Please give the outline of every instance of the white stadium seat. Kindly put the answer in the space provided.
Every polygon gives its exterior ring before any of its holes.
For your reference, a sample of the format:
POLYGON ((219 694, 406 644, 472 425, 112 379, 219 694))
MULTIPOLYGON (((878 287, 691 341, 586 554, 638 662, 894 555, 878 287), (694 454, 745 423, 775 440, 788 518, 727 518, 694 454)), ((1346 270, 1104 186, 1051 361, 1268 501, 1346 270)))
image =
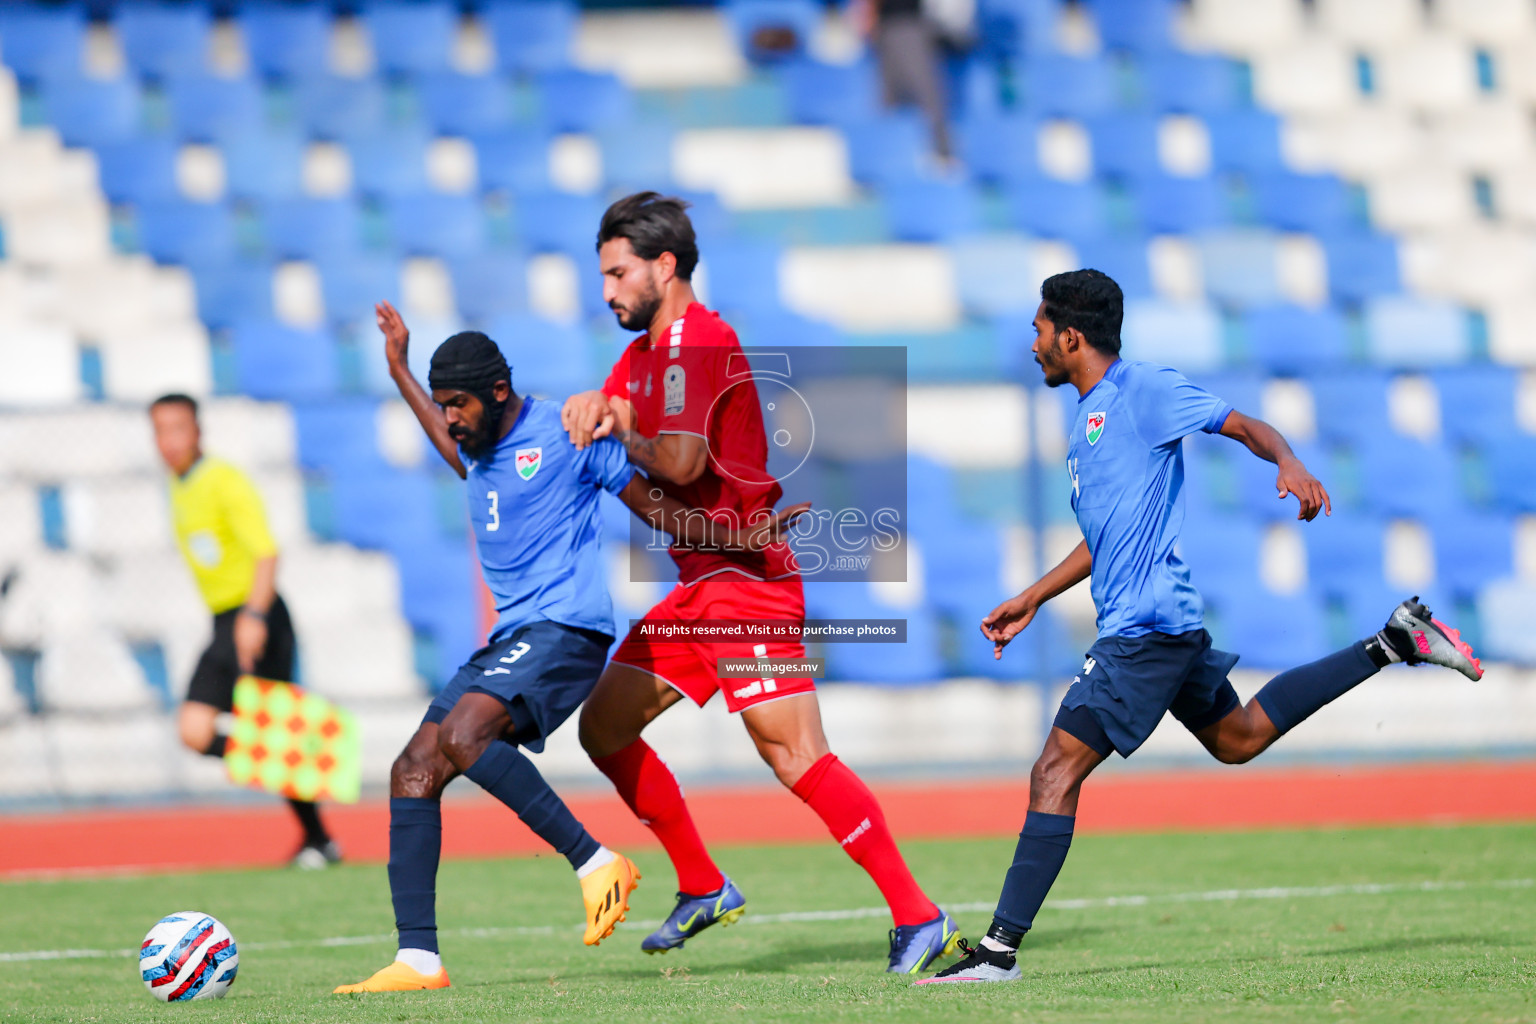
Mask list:
POLYGON ((642 14, 620 11, 591 11, 580 20, 573 43, 574 57, 579 66, 612 72, 634 88, 679 88, 691 86, 725 86, 737 84, 746 77, 749 69, 724 14, 714 9, 671 8, 665 11, 648 11, 642 14))
POLYGON ((80 476, 109 475, 156 471, 160 465, 147 415, 142 408, 87 405, 56 411, 0 415, 0 466, 18 478, 51 482, 80 476))
POLYGON ((1378 45, 1399 40, 1416 33, 1424 27, 1423 0, 1315 0, 1314 8, 1317 27, 1333 38, 1352 43, 1378 45))
POLYGON ((170 550, 173 542, 166 489, 163 481, 147 475, 133 477, 101 478, 67 483, 63 488, 66 534, 71 548, 95 555, 108 555, 132 551, 170 550))
POLYGON ((1265 51, 1253 57, 1254 91, 1259 102, 1287 114, 1333 112, 1356 101, 1359 96, 1353 54, 1340 45, 1330 40, 1311 38, 1297 45, 1265 51))
POLYGON ((1488 320, 1490 356, 1496 361, 1507 364, 1536 368, 1536 298, 1528 297, 1490 305, 1485 312, 1488 320))
POLYGON ((63 634, 81 634, 99 626, 102 620, 101 582, 86 559, 77 555, 44 550, 21 560, 13 566, 17 573, 5 601, 0 603, 0 644, 37 649, 47 637, 63 634))
POLYGON ((302 475, 296 468, 256 470, 250 474, 264 505, 269 527, 280 548, 285 550, 292 546, 310 543, 312 539, 309 532, 302 475))
POLYGON ((672 165, 675 178, 685 188, 715 191, 726 207, 742 209, 844 204, 854 197, 853 181, 849 175, 847 147, 840 132, 823 128, 795 127, 771 129, 721 129, 681 131, 673 143, 672 165))
POLYGON ((420 696, 421 689, 414 671, 412 639, 410 628, 396 616, 336 621, 299 629, 299 649, 304 684, 319 693, 342 702, 354 699, 393 699, 420 696))
POLYGON ((1536 241, 1525 231, 1492 225, 1432 233, 1407 239, 1399 250, 1405 283, 1419 294, 1445 296, 1475 307, 1528 296, 1536 276, 1536 241))
POLYGON ((55 795, 56 783, 52 766, 58 761, 50 752, 48 730, 41 720, 29 718, 17 718, 0 722, 0 793, 11 799, 55 795))
POLYGON ((201 644, 209 627, 210 614, 197 589, 190 570, 178 550, 127 552, 114 559, 102 585, 103 615, 112 628, 134 640, 148 640, 180 635, 190 635, 201 644))
POLYGON ((142 404, 168 392, 183 392, 198 397, 212 391, 212 366, 206 329, 193 320, 173 326, 164 325, 125 335, 103 335, 99 343, 104 365, 104 390, 109 398, 142 404))
POLYGON ((1428 153, 1428 137, 1420 119, 1406 110, 1370 106, 1287 118, 1283 128, 1282 143, 1287 163, 1295 170, 1315 172, 1331 171, 1353 179, 1391 172, 1401 167, 1413 165, 1428 153))
POLYGON ((1531 113, 1514 101, 1483 102, 1451 112, 1435 115, 1430 122, 1430 140, 1434 153, 1452 165, 1478 171, 1485 171, 1524 166, 1536 161, 1536 143, 1532 136, 1531 113))
POLYGON ((885 246, 793 248, 786 253, 780 269, 780 291, 786 307, 812 319, 831 321, 847 331, 905 331, 942 330, 954 326, 960 318, 960 304, 953 264, 944 248, 916 245, 889 245, 885 246))
POLYGON ((1494 70, 1495 84, 1498 91, 1511 99, 1536 105, 1536 36, 1516 40, 1501 40, 1493 44, 1494 70))
POLYGON ((400 606, 400 588, 398 574, 393 561, 384 553, 360 551, 345 544, 295 546, 284 550, 279 560, 279 588, 301 628, 322 628, 334 622, 395 616, 400 606))
POLYGON ((1501 217, 1527 228, 1536 227, 1536 160, 1523 166, 1498 172, 1492 176, 1495 209, 1501 217))
POLYGON ((34 486, 26 484, 9 483, 0 485, 0 522, 4 522, 4 528, 0 530, 0 573, 4 572, 12 561, 40 551, 43 545, 43 529, 39 494, 34 486))
POLYGON ((0 337, 0 365, 6 369, 0 376, 0 407, 48 406, 77 401, 83 393, 80 369, 80 355, 74 336, 63 326, 51 327, 33 326, 4 332, 0 337))
POLYGON ((244 397, 220 397, 200 403, 200 415, 205 449, 218 454, 249 470, 267 467, 291 467, 296 459, 296 434, 290 409, 283 404, 258 402, 244 397))
POLYGON ((1378 89, 1384 101, 1395 105, 1427 111, 1455 110, 1471 104, 1477 94, 1477 77, 1473 49, 1467 44, 1447 36, 1426 34, 1417 38, 1378 50, 1374 55, 1379 84, 1378 89))
POLYGON ((65 714, 114 716, 128 712, 153 709, 156 705, 155 696, 126 643, 108 630, 89 629, 64 632, 45 638, 37 672, 38 699, 42 710, 65 714))
POLYGON ((1238 53, 1256 53, 1283 46, 1299 36, 1304 28, 1303 7, 1299 0, 1193 0, 1190 30, 1200 42, 1217 49, 1238 53))
POLYGON ((62 265, 100 262, 109 256, 110 221, 106 202, 99 198, 91 199, 71 198, 17 208, 8 213, 6 219, 6 255, 25 264, 62 265))
POLYGON ((1447 166, 1430 164, 1405 168, 1375 178, 1369 182, 1369 205, 1372 219, 1378 227, 1390 231, 1404 231, 1461 227, 1473 223, 1477 218, 1471 180, 1465 173, 1447 166))
POLYGON ((1498 43, 1509 39, 1536 35, 1536 10, 1528 0, 1435 0, 1433 7, 1436 22, 1469 39, 1484 43, 1498 43))
POLYGON ((59 789, 69 797, 95 797, 168 792, 176 782, 177 746, 174 724, 169 717, 154 711, 125 716, 91 718, 49 717, 45 727, 51 762, 57 767, 59 789))
POLYGON ((1134 300, 1126 304, 1122 336, 1126 358, 1177 365, 1188 372, 1215 370, 1223 360, 1221 322, 1216 310, 1207 303, 1179 303, 1160 300, 1134 300))

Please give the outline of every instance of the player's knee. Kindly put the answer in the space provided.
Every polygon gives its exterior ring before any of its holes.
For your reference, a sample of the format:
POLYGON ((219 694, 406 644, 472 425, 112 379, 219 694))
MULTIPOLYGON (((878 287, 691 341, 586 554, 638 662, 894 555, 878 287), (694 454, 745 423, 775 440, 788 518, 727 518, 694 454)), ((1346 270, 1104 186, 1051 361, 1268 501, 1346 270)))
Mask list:
POLYGON ((460 771, 465 771, 482 755, 492 738, 476 722, 457 719, 451 715, 440 725, 438 741, 440 753, 460 771))
POLYGON ((1244 735, 1225 739, 1217 745, 1214 754, 1219 761, 1226 764, 1243 764, 1249 762, 1265 749, 1267 745, 1261 738, 1252 735, 1244 735))
POLYGON ((1030 779, 1031 805, 1041 800, 1052 802, 1068 795, 1079 782, 1070 763, 1048 750, 1037 759, 1031 770, 1030 779))
POLYGON ((408 746, 395 760, 391 769, 391 796, 400 797, 430 798, 438 795, 443 784, 439 779, 441 766, 432 758, 423 754, 412 746, 408 746))

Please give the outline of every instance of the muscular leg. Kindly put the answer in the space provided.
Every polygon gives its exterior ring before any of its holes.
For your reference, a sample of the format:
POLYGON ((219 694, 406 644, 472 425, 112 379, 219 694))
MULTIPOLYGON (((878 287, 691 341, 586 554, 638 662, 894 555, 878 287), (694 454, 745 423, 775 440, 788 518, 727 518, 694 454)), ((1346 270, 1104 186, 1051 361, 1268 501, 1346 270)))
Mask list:
POLYGON ((471 691, 460 698, 438 728, 439 754, 466 776, 513 810, 527 826, 564 856, 578 872, 593 862, 594 867, 613 859, 611 854, 602 859, 603 847, 592 838, 526 756, 515 745, 503 741, 532 723, 517 723, 501 700, 489 694, 471 691))
POLYGON ((616 790, 637 817, 652 830, 666 850, 677 872, 679 891, 692 895, 710 894, 724 885, 724 878, 702 842, 672 771, 639 736, 647 725, 683 696, 656 675, 628 666, 610 662, 583 707, 579 722, 579 739, 594 764, 614 783, 616 790))
POLYGON ((893 839, 880 806, 869 788, 828 749, 815 693, 804 693, 745 709, 740 715, 761 756, 781 781, 818 814, 849 856, 868 872, 885 897, 897 927, 924 923, 938 917, 940 912, 914 880, 893 839))

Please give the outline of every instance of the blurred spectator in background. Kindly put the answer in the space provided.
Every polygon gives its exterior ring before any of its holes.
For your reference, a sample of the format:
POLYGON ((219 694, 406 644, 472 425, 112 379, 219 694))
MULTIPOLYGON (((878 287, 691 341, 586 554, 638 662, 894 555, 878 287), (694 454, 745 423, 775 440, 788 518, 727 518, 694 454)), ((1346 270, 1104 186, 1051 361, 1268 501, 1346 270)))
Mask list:
POLYGON ((916 105, 929 123, 934 154, 946 169, 953 164, 954 158, 947 117, 946 50, 968 48, 974 28, 974 0, 854 0, 854 17, 861 30, 870 37, 878 58, 884 103, 890 109, 906 104, 916 105))
MULTIPOLYGON (((228 737, 218 730, 218 716, 232 712, 235 683, 243 673, 278 681, 292 682, 296 642, 287 607, 276 591, 277 545, 268 527, 263 503, 250 479, 231 463, 203 454, 196 400, 180 393, 159 397, 149 409, 158 451, 172 475, 169 480, 171 511, 176 539, 213 618, 213 638, 196 666, 178 720, 182 743, 200 755, 223 758, 228 737)), ((322 868, 341 859, 339 850, 324 827, 316 803, 288 799, 303 830, 303 841, 292 862, 300 868, 322 868)))

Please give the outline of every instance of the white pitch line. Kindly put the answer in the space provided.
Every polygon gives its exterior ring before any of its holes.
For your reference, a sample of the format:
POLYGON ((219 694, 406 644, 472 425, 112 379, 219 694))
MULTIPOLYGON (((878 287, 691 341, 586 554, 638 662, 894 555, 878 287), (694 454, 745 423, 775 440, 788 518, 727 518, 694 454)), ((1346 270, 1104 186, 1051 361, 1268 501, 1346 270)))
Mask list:
MULTIPOLYGON (((1488 888, 1504 890, 1536 888, 1536 879, 1524 878, 1477 882, 1455 881, 1427 881, 1404 883, 1365 883, 1324 886, 1229 889, 1154 895, 1133 895, 1046 901, 1043 910, 1073 911, 1195 903, 1446 892, 1488 888)), ((843 921, 888 916, 886 906, 847 909, 747 915, 739 923, 749 925, 843 921)), ((241 943, 241 950, 261 951, 382 944, 396 941, 394 932, 352 936, 338 936, 315 939, 241 943)), ((58 960, 134 957, 139 950, 62 949, 51 950, 0 952, 0 964, 58 960)), ((555 935, 582 930, 582 924, 567 926, 521 926, 445 929, 439 933, 447 937, 481 939, 555 935)), ((994 910, 995 901, 950 903, 947 908, 952 913, 979 913, 994 910)), ((650 930, 660 926, 660 920, 639 920, 620 923, 622 930, 650 930)))

